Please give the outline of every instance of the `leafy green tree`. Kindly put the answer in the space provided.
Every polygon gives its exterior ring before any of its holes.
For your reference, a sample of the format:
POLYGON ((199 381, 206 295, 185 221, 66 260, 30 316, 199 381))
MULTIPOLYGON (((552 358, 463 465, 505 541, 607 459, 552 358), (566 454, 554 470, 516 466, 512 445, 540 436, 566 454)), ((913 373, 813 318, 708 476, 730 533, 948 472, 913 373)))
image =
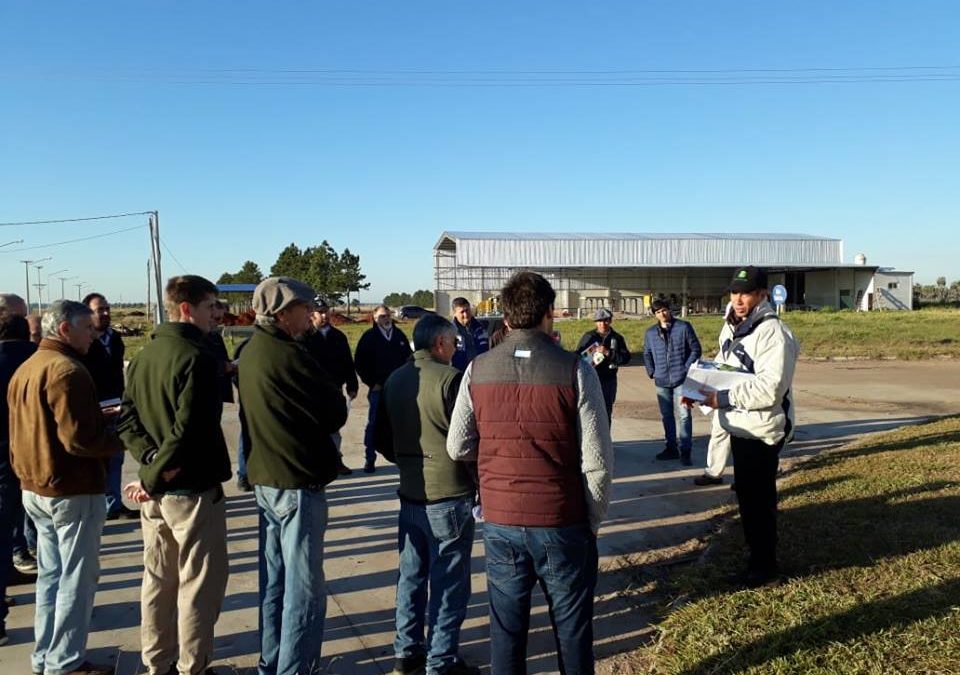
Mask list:
POLYGON ((418 290, 412 294, 412 304, 418 305, 426 308, 430 308, 434 307, 434 296, 432 292, 424 289, 425 290, 418 290))
POLYGON ((218 284, 232 284, 249 283, 258 284, 264 277, 258 265, 254 261, 247 260, 238 272, 234 273, 223 273, 217 281, 218 284))
POLYGON ((365 281, 366 276, 360 272, 360 257, 350 252, 349 248, 345 248, 340 257, 340 262, 343 285, 347 301, 348 313, 351 306, 350 297, 350 293, 359 293, 360 290, 365 290, 370 287, 370 283, 365 281))

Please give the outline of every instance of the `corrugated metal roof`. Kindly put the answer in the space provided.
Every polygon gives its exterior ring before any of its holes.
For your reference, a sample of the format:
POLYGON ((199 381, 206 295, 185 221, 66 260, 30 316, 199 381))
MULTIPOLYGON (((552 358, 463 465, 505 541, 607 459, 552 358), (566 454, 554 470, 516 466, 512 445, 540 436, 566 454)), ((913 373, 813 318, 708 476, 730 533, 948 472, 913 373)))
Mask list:
POLYGON ((664 267, 711 267, 750 264, 769 266, 814 267, 843 265, 843 242, 839 239, 800 234, 748 233, 552 233, 444 232, 434 249, 455 252, 457 266, 480 267, 664 267))

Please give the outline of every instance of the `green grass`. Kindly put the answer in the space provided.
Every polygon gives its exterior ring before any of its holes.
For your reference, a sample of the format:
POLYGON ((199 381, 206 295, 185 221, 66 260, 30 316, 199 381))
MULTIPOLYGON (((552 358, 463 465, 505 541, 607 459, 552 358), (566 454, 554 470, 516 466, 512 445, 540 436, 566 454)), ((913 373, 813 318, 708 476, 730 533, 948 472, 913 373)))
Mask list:
POLYGON ((659 640, 625 657, 631 672, 703 674, 707 673, 951 673, 960 672, 960 416, 868 438, 843 450, 822 455, 801 467, 781 488, 779 532, 781 564, 791 580, 779 588, 736 592, 724 578, 741 567, 744 553, 739 522, 720 530, 707 561, 680 574, 671 587, 671 608, 658 626, 659 640))
MULTIPOLYGON (((911 312, 794 312, 785 314, 784 319, 801 342, 801 358, 861 358, 870 359, 893 358, 901 359, 960 358, 960 310, 937 308, 911 312)), ((653 322, 652 318, 617 319, 613 327, 624 336, 638 363, 643 349, 643 334, 653 322)), ((723 319, 717 315, 690 317, 708 357, 717 352, 717 338, 723 319)), ((590 320, 558 319, 554 325, 561 333, 562 345, 573 350, 582 334, 596 326, 590 320)), ((351 348, 355 348, 361 334, 370 326, 366 323, 353 323, 339 326, 347 335, 351 348)), ((136 353, 148 338, 125 338, 130 357, 136 353)), ((409 339, 415 321, 402 321, 398 323, 409 339)))

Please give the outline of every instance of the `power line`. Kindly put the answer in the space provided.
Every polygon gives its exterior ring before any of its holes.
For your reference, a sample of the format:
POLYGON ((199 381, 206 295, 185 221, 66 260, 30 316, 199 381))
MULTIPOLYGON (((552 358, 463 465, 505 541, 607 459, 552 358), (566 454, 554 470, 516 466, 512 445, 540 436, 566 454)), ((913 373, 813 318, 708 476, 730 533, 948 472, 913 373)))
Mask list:
POLYGON ((143 212, 136 212, 87 217, 60 219, 13 222, 4 222, 0 223, 0 227, 24 226, 35 225, 50 224, 67 223, 121 218, 134 216, 149 215, 153 212, 147 211, 143 212))
POLYGON ((183 264, 181 263, 166 244, 164 240, 159 239, 161 245, 186 275, 187 271, 183 264))
POLYGON ((41 249, 91 240, 110 236, 126 232, 142 229, 144 225, 138 225, 133 227, 125 228, 109 232, 57 242, 20 248, 1 252, 4 253, 13 253, 41 249))

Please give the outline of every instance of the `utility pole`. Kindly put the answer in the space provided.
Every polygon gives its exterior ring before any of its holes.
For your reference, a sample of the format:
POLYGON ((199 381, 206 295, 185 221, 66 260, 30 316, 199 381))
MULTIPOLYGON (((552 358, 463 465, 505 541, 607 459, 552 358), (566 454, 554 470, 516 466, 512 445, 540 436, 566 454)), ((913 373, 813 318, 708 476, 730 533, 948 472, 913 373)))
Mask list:
POLYGON ((146 292, 146 306, 145 313, 147 317, 151 317, 151 262, 148 257, 146 264, 147 279, 146 292))
POLYGON ((165 319, 163 310, 161 260, 159 232, 159 215, 157 210, 150 212, 150 215, 151 255, 153 263, 153 268, 155 288, 156 302, 154 309, 155 321, 155 325, 159 325, 165 319))
POLYGON ((37 292, 38 314, 42 314, 43 308, 42 290, 45 286, 45 284, 42 284, 40 280, 40 271, 43 267, 43 265, 34 265, 35 271, 36 269, 37 282, 34 286, 37 288, 37 292))
MULTIPOLYGON (((49 305, 51 301, 50 298, 50 290, 51 286, 50 282, 52 277, 63 272, 68 271, 68 268, 64 268, 47 274, 46 280, 47 296, 47 304, 49 305)), ((61 294, 61 300, 63 297, 61 294)))
POLYGON ((79 302, 81 299, 81 289, 88 284, 82 282, 80 283, 74 284, 77 290, 77 301, 79 302))
POLYGON ((34 263, 47 261, 52 259, 52 255, 38 260, 21 260, 20 262, 25 265, 25 275, 26 297, 27 306, 29 311, 31 302, 30 295, 29 266, 34 263))
POLYGON ((60 297, 66 299, 65 286, 65 281, 75 279, 79 277, 75 275, 70 277, 58 277, 61 283, 61 292, 60 297))

